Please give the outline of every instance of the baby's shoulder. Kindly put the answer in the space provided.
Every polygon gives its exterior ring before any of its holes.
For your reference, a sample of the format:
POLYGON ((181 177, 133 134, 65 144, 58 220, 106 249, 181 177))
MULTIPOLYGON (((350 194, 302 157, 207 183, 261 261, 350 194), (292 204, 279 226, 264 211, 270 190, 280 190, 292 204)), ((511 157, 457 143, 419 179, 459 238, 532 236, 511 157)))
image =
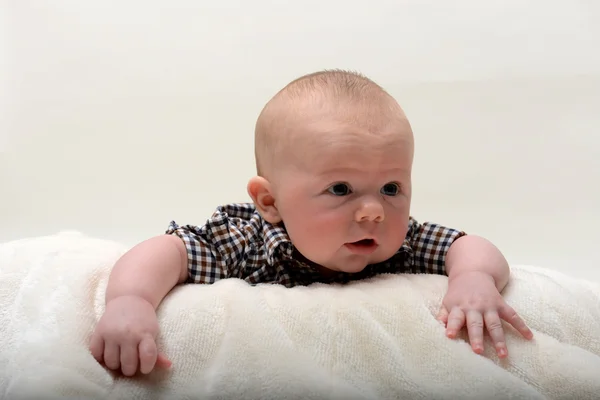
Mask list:
POLYGON ((218 247, 229 246, 242 246, 255 245, 264 241, 263 234, 265 229, 264 222, 262 218, 252 203, 229 203, 217 207, 211 216, 204 221, 202 225, 188 224, 180 225, 176 222, 172 220, 165 234, 176 234, 181 237, 186 241, 197 242, 218 247))
POLYGON ((249 223, 255 220, 260 219, 260 215, 256 209, 255 205, 252 203, 229 203, 217 207, 209 220, 225 220, 241 225, 249 223))
POLYGON ((251 240, 256 240, 260 239, 265 228, 264 226, 265 222, 253 203, 229 203, 217 207, 210 218, 208 218, 205 224, 205 229, 213 231, 216 234, 221 233, 221 235, 227 233, 234 236, 243 236, 251 240))

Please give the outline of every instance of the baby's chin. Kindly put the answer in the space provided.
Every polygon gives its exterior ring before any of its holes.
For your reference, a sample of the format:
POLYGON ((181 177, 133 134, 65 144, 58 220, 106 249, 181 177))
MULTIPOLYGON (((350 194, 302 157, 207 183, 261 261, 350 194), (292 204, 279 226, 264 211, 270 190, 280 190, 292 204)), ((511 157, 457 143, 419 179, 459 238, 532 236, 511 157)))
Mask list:
POLYGON ((336 265, 331 267, 331 269, 339 272, 350 273, 359 273, 363 271, 367 266, 383 262, 392 258, 395 252, 386 252, 380 251, 368 257, 359 256, 359 255, 349 257, 345 257, 344 256, 345 260, 337 262, 336 265))
POLYGON ((376 264, 384 261, 393 256, 393 253, 388 255, 383 252, 379 251, 368 256, 355 254, 349 256, 345 254, 342 256, 334 257, 326 261, 322 259, 322 262, 313 261, 306 257, 300 254, 302 260, 311 264, 324 276, 332 276, 338 273, 343 273, 354 274, 362 272, 369 265, 376 264))

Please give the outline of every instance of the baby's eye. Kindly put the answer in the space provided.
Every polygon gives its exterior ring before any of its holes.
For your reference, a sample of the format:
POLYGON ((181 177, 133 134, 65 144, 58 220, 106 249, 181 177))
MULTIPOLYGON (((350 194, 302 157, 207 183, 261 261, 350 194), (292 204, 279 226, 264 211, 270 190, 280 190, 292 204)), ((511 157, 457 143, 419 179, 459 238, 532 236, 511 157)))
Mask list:
POLYGON ((347 184, 343 183, 337 183, 328 188, 328 192, 336 196, 345 196, 351 193, 351 189, 350 188, 347 184))
POLYGON ((396 196, 400 192, 400 188, 398 184, 394 183, 388 183, 382 187, 381 192, 383 195, 390 196, 396 196))

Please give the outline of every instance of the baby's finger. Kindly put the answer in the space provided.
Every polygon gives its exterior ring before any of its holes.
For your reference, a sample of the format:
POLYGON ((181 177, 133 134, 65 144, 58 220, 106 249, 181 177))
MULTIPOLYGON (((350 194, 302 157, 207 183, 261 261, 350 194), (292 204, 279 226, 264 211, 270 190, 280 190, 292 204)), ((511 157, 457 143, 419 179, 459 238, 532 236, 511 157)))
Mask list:
POLYGON ((508 355, 502 323, 500 317, 496 311, 487 311, 484 315, 484 321, 487 329, 494 344, 497 353, 499 358, 504 358, 508 355))
POLYGON ((98 334, 94 333, 91 338, 89 348, 91 353, 96 360, 100 363, 104 362, 103 361, 104 345, 104 341, 102 337, 98 334))
POLYGON ((483 352, 483 329, 484 323, 482 314, 478 311, 474 310, 467 311, 466 320, 466 324, 468 332, 469 339, 472 348, 475 353, 480 354, 483 352))
POLYGON ((511 324, 521 335, 527 339, 533 339, 533 333, 517 313, 513 308, 506 304, 499 309, 499 314, 501 318, 511 324))
POLYGON ((463 311, 458 307, 454 307, 450 312, 448 316, 447 322, 446 335, 450 338, 455 338, 460 330, 461 330, 465 323, 465 315, 463 311))
POLYGON ((140 372, 143 374, 148 374, 153 370, 155 365, 157 361, 157 348, 154 340, 151 336, 147 336, 142 339, 139 345, 140 372))
POLYGON ((449 314, 447 309, 445 308, 447 307, 442 306, 439 311, 436 318, 439 321, 443 324, 446 325, 448 321, 448 318, 449 314))
POLYGON ((128 343, 120 346, 120 357, 121 367, 122 373, 126 376, 133 376, 137 372, 138 364, 138 351, 136 343, 128 343))
POLYGON ((109 369, 114 370, 118 370, 120 366, 120 351, 119 347, 116 343, 112 342, 105 342, 104 353, 104 363, 109 369))

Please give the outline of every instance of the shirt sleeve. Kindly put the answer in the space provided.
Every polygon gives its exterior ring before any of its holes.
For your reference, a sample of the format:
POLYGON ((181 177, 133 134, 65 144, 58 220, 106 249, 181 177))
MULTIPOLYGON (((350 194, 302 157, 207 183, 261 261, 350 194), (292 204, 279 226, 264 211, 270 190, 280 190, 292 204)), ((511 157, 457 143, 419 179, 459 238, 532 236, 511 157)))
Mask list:
POLYGON ((415 220, 411 217, 407 237, 413 256, 413 263, 412 268, 415 273, 425 273, 447 275, 445 262, 447 253, 450 247, 455 240, 467 234, 465 232, 428 222, 420 223, 415 220))
POLYGON ((188 283, 210 284, 222 279, 231 278, 239 278, 242 274, 241 266, 247 250, 247 237, 239 227, 231 223, 225 215, 215 215, 203 226, 184 225, 180 227, 174 220, 170 224, 165 234, 174 234, 182 239, 187 250, 188 260, 188 283))

